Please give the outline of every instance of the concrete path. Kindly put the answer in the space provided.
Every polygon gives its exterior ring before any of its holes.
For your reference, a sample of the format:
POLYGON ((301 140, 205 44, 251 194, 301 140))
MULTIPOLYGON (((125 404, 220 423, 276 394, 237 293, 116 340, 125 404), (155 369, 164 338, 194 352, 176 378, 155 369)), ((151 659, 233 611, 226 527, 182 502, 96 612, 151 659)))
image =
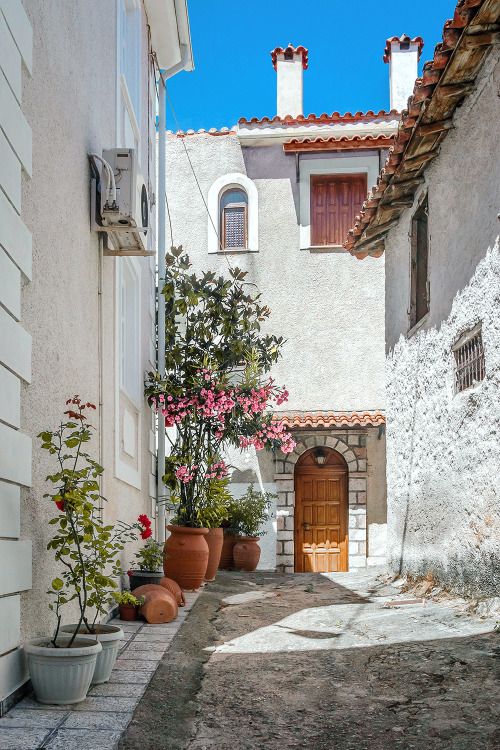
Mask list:
POLYGON ((495 622, 472 617, 457 607, 432 602, 403 604, 408 598, 375 570, 333 575, 218 574, 216 582, 204 589, 194 610, 163 659, 119 745, 122 750, 286 750, 299 747, 314 750, 473 750, 500 749, 500 635, 493 631, 495 622))
POLYGON ((125 622, 118 620, 111 621, 120 625, 126 634, 117 661, 109 682, 91 687, 87 700, 72 707, 38 704, 32 695, 25 698, 0 719, 0 750, 115 750, 148 684, 158 665, 198 597, 198 593, 186 595, 186 606, 180 609, 176 621, 163 625, 150 625, 144 622, 125 622))

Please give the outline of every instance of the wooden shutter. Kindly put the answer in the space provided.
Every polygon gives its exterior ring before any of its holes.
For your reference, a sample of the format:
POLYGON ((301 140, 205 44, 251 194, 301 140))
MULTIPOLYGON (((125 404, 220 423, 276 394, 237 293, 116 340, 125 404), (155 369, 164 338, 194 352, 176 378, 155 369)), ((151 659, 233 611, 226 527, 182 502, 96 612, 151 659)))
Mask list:
POLYGON ((344 175, 311 175, 311 246, 317 246, 342 245, 346 240, 348 231, 352 228, 355 222, 355 217, 360 211, 363 202, 367 195, 367 181, 366 174, 348 174, 344 175))

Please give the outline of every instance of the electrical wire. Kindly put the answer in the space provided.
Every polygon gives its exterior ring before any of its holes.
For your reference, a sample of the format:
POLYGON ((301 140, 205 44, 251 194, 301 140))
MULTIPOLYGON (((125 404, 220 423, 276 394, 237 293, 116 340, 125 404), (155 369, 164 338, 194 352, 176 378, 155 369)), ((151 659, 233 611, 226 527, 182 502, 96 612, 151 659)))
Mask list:
POLYGON ((101 162, 103 166, 107 173, 108 177, 106 188, 106 203, 109 203, 110 196, 112 199, 113 203, 116 203, 116 186, 115 177, 111 165, 107 162, 101 157, 94 153, 89 154, 89 155, 101 162))

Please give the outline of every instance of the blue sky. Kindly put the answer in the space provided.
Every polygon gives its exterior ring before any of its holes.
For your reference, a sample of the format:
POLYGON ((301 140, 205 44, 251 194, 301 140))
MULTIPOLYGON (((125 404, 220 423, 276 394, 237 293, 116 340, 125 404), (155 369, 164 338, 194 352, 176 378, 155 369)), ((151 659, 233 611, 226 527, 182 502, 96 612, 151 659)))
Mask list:
MULTIPOLYGON (((309 51, 309 68, 304 73, 304 114, 389 109, 388 67, 382 60, 386 37, 397 35, 422 36, 425 44, 420 63, 432 58, 434 47, 441 39, 444 22, 454 14, 455 0, 256 0, 244 2, 236 0, 188 0, 195 71, 178 73, 167 85, 181 130, 233 126, 240 117, 276 115, 276 74, 272 66, 270 51, 278 46, 303 44, 309 51)), ((175 130, 175 124, 167 103, 167 128, 175 130)))

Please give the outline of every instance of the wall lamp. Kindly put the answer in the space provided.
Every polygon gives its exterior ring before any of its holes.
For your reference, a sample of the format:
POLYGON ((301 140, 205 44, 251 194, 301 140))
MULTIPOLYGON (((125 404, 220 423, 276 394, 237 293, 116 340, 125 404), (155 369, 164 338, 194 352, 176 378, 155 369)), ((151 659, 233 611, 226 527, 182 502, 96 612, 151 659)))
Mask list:
POLYGON ((327 455, 325 451, 323 449, 319 448, 317 449, 316 449, 314 453, 317 464, 321 467, 324 466, 326 459, 327 455))

